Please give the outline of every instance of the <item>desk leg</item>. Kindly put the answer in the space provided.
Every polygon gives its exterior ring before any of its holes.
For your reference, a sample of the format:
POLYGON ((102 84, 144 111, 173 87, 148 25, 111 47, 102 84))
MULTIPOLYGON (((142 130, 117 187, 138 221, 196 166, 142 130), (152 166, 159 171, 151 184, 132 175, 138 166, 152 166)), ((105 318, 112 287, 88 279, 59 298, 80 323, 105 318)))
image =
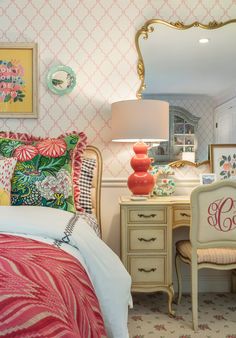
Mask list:
POLYGON ((170 285, 168 289, 166 290, 168 294, 169 299, 168 300, 168 308, 169 314, 173 316, 175 315, 175 311, 173 310, 172 309, 172 305, 174 296, 174 292, 173 285, 170 285))
POLYGON ((232 269, 231 276, 231 285, 232 293, 236 293, 236 269, 234 269, 233 271, 232 269))

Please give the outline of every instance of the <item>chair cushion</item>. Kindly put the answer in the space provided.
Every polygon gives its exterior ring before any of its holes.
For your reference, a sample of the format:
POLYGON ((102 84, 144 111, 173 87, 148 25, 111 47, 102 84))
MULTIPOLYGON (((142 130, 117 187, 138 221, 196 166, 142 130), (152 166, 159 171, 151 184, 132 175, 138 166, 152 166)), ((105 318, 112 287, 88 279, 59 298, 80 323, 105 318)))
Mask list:
MULTIPOLYGON (((199 249, 197 250, 198 258, 198 263, 210 263, 222 265, 229 264, 236 264, 236 248, 210 248, 206 249, 199 249)), ((181 240, 176 243, 176 249, 177 251, 183 258, 188 259, 191 261, 191 245, 190 241, 186 240, 181 240)))

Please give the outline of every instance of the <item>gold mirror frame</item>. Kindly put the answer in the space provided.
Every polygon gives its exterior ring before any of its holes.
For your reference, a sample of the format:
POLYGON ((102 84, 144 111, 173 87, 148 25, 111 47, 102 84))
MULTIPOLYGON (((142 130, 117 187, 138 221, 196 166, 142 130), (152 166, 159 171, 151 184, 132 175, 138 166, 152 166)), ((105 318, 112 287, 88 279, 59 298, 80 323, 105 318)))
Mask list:
POLYGON ((225 22, 221 22, 213 21, 208 24, 203 24, 196 21, 191 24, 187 25, 180 21, 174 22, 169 22, 159 19, 151 19, 146 22, 137 32, 135 36, 135 44, 138 55, 137 72, 139 78, 141 82, 139 89, 137 90, 136 97, 141 100, 142 96, 142 93, 146 87, 145 80, 145 70, 144 63, 139 44, 140 37, 143 37, 143 39, 148 39, 150 32, 151 34, 154 30, 153 24, 161 24, 180 30, 184 30, 189 29, 193 27, 197 27, 208 30, 217 29, 232 23, 236 23, 236 19, 229 20, 225 22))
POLYGON ((168 164, 170 167, 175 168, 179 168, 187 165, 192 166, 197 168, 203 165, 207 165, 208 163, 210 166, 210 161, 208 160, 206 160, 202 162, 193 162, 185 160, 178 160, 173 162, 172 162, 168 164))

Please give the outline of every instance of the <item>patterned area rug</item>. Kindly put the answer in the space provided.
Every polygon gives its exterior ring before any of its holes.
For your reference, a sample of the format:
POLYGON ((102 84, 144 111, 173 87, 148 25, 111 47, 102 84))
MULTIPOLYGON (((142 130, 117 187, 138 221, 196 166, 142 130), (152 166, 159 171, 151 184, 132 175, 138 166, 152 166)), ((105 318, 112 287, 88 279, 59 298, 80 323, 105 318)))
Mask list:
POLYGON ((173 308, 176 312, 176 316, 172 317, 167 314, 167 294, 163 293, 156 293, 154 294, 133 294, 134 307, 129 312, 129 323, 128 323, 130 338, 206 338, 236 338, 236 294, 214 294, 216 293, 199 294, 199 330, 196 334, 192 329, 191 295, 183 295, 180 305, 173 304, 173 308))

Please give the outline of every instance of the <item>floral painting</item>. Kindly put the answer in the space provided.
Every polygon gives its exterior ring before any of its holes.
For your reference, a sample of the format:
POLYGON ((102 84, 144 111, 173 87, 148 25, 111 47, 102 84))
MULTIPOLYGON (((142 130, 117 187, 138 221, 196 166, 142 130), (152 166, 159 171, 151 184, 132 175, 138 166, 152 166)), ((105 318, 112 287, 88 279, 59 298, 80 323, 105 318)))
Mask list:
POLYGON ((9 60, 1 60, 0 58, 0 102, 10 102, 10 103, 19 101, 22 102, 25 96, 24 92, 25 82, 23 79, 24 73, 24 69, 21 64, 17 64, 16 60, 7 61, 9 60))
POLYGON ((213 171, 216 175, 217 179, 236 179, 236 145, 232 144, 213 144, 211 145, 210 146, 210 158, 212 173, 213 171))
POLYGON ((36 52, 36 45, 28 43, 1 43, 0 46, 0 117, 14 118, 19 117, 37 117, 36 101, 37 97, 36 92, 37 85, 36 52))

